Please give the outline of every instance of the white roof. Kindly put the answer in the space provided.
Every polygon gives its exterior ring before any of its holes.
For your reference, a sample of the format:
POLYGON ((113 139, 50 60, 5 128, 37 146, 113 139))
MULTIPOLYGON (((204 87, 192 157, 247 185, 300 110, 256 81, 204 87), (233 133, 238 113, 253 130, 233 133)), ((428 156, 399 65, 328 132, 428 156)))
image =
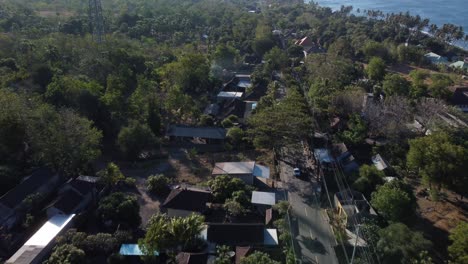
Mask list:
POLYGON ((224 91, 220 92, 217 96, 217 97, 224 98, 240 98, 244 95, 243 94, 242 92, 227 92, 224 91))
POLYGON ((380 171, 384 170, 389 167, 389 166, 385 160, 379 155, 381 154, 378 154, 372 157, 372 161, 375 167, 380 171))
POLYGON ((254 191, 252 193, 252 198, 251 202, 254 204, 273 205, 275 205, 276 204, 275 193, 270 192, 266 192, 254 191))
POLYGON ((32 246, 47 246, 58 234, 72 219, 76 215, 72 214, 73 215, 56 215, 51 218, 23 245, 32 246))
POLYGON ((355 245, 361 247, 366 247, 367 245, 366 241, 362 239, 363 238, 357 236, 353 233, 347 229, 346 228, 346 233, 348 237, 348 243, 352 245, 355 245))
POLYGON ((252 174, 254 170, 255 165, 255 161, 250 161, 246 162, 223 162, 215 163, 215 166, 213 170, 212 174, 216 175, 227 174, 252 174))
POLYGON ((265 178, 269 178, 270 176, 270 171, 269 167, 264 166, 255 164, 254 168, 253 175, 257 177, 265 178))
POLYGON ((264 229, 264 245, 278 245, 278 239, 277 230, 275 229, 264 229))
POLYGON ((51 218, 12 256, 8 259, 6 263, 32 263, 33 261, 37 261, 38 256, 40 256, 41 252, 47 249, 52 240, 68 225, 75 215, 74 214, 70 215, 56 215, 51 218))
POLYGON ((440 58, 441 56, 435 53, 431 52, 428 53, 423 56, 428 57, 433 57, 440 58))

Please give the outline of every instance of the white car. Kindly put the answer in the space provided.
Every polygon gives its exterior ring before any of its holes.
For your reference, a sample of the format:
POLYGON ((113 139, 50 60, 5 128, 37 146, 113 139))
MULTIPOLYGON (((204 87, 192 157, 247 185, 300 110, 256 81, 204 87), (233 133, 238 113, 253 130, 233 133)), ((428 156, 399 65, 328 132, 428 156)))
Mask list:
POLYGON ((293 171, 294 176, 296 177, 300 177, 301 176, 301 172, 299 168, 294 168, 293 171))

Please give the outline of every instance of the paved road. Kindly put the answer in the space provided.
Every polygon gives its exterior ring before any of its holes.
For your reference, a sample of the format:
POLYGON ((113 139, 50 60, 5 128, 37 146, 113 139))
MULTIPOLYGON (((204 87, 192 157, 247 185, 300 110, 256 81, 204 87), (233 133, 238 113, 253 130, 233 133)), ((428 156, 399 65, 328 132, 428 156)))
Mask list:
POLYGON ((292 235, 295 239, 294 244, 295 253, 300 263, 339 264, 332 246, 335 246, 335 239, 330 226, 326 218, 325 211, 320 206, 314 191, 317 187, 316 182, 312 183, 310 175, 303 175, 302 180, 293 176, 293 167, 299 164, 305 164, 305 161, 295 157, 305 157, 299 153, 284 153, 279 163, 281 180, 286 183, 288 191, 288 199, 292 208, 292 215, 291 219, 292 225, 292 235))

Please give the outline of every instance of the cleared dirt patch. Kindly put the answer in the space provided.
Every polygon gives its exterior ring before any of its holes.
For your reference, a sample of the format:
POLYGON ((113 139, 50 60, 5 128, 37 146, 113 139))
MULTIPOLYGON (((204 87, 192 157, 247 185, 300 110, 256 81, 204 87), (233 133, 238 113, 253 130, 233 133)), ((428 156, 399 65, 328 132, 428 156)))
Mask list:
POLYGON ((67 18, 71 17, 75 15, 74 12, 67 11, 61 10, 63 11, 55 11, 46 10, 42 11, 38 11, 38 15, 41 17, 55 17, 57 16, 67 18))
MULTIPOLYGON (((433 243, 437 264, 447 259, 447 248, 450 243, 448 237, 451 230, 461 222, 468 222, 468 199, 460 200, 460 196, 445 189, 440 202, 431 201, 429 197, 417 195, 418 213, 419 216, 415 224, 415 228, 423 233, 433 243)), ((417 180, 412 183, 416 194, 421 192, 424 188, 417 180)))

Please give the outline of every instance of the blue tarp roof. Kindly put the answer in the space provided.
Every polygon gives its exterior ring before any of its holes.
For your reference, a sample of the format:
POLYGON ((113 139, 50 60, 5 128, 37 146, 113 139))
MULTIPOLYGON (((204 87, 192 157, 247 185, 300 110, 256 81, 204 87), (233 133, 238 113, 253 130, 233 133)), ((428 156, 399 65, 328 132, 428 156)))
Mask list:
MULTIPOLYGON (((138 245, 139 244, 122 244, 119 252, 121 255, 130 256, 140 256, 145 255, 141 250, 138 245)), ((155 256, 159 256, 159 254, 156 250, 154 253, 155 256)))
POLYGON ((320 148, 318 149, 314 149, 314 153, 316 157, 319 161, 321 163, 330 163, 334 161, 333 157, 331 155, 329 150, 324 148, 320 148))

